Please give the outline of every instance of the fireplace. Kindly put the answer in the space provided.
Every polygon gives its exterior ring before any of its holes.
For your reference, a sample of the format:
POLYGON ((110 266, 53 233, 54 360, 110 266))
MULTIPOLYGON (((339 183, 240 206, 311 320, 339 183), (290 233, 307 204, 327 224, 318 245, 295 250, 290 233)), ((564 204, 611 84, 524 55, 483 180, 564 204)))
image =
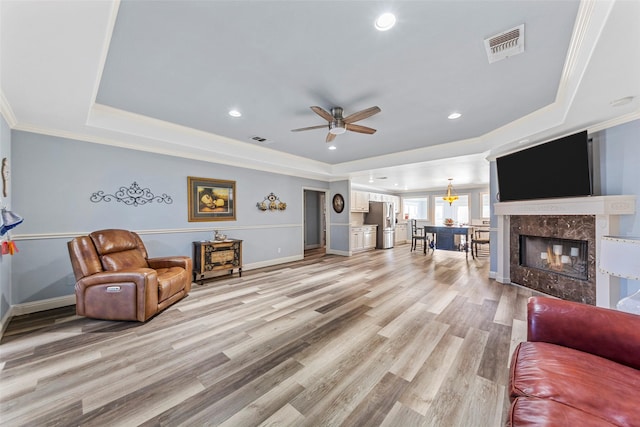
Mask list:
POLYGON ((510 248, 511 282, 564 299, 594 305, 596 296, 595 275, 596 270, 595 253, 595 215, 513 215, 511 219, 511 243, 510 248))
MULTIPOLYGON (((603 307, 614 307, 620 298, 619 280, 597 269, 597 261, 600 251, 600 242, 603 236, 618 234, 620 215, 635 214, 636 196, 607 196, 578 197, 572 198, 502 202, 494 204, 494 212, 497 218, 496 243, 496 270, 494 276, 498 282, 507 284, 514 283, 565 299, 583 302, 603 307), (562 271, 558 271, 558 267, 542 270, 541 265, 533 266, 521 265, 521 235, 566 240, 568 241, 554 244, 563 246, 556 248, 555 254, 551 242, 551 256, 559 255, 561 265, 564 257, 565 267, 562 271), (577 263, 585 263, 586 277, 573 274, 577 263), (572 259, 572 248, 579 248, 573 254, 579 253, 577 258, 572 259), (586 241, 586 248, 582 249, 582 245, 581 241, 586 241)), ((542 262, 544 249, 529 249, 537 252, 538 259, 542 262)))
POLYGON ((536 236, 520 235, 520 243, 519 264, 524 267, 537 269, 546 272, 554 273, 576 279, 583 280, 588 280, 588 240, 582 240, 562 239, 536 236))

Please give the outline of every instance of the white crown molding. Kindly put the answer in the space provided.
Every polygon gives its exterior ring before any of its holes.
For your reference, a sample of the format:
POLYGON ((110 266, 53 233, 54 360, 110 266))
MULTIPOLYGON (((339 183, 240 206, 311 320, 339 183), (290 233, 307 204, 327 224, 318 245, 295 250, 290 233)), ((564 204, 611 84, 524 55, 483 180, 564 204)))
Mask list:
POLYGON ((571 39, 556 98, 556 102, 561 102, 566 101, 567 105, 570 105, 581 82, 590 59, 609 15, 613 6, 613 1, 582 0, 580 4, 571 39))
POLYGON ((289 160, 277 163, 272 160, 267 162, 266 157, 261 160, 253 160, 245 156, 224 156, 212 149, 205 151, 201 148, 181 146, 174 144, 166 144, 161 147, 152 140, 138 141, 134 142, 130 136, 119 138, 112 136, 106 137, 94 134, 77 132, 43 127, 25 123, 18 123, 13 128, 15 130, 87 142, 164 155, 208 162, 243 168, 258 170, 277 174, 317 180, 326 181, 333 176, 329 165, 324 165, 324 169, 317 167, 312 167, 302 161, 293 161, 289 160))
POLYGON ((10 128, 14 128, 17 124, 17 120, 13 111, 13 110, 0 87, 0 113, 4 118, 7 122, 7 123, 10 128))
MULTIPOLYGON (((332 167, 328 164, 263 147, 180 125, 95 103, 91 108, 87 121, 87 126, 108 131, 124 139, 130 140, 131 145, 138 146, 132 141, 137 138, 149 141, 163 141, 176 148, 173 153, 179 153, 187 150, 198 154, 195 158, 225 164, 283 174, 326 180, 332 175, 332 167)), ((148 143, 143 149, 154 147, 150 151, 157 152, 156 144, 148 143)), ((172 155, 176 154, 162 153, 172 155)))
POLYGON ((594 125, 587 128, 587 132, 590 134, 597 132, 617 126, 636 120, 640 120, 640 111, 636 111, 625 115, 602 122, 594 125))
MULTIPOLYGON (((95 105, 95 103, 102 78, 105 66, 114 29, 117 19, 118 12, 120 4, 120 0, 113 0, 109 16, 102 47, 99 62, 98 72, 96 73, 94 86, 91 97, 91 105, 95 105)), ((90 114, 89 110, 88 114, 90 114)))

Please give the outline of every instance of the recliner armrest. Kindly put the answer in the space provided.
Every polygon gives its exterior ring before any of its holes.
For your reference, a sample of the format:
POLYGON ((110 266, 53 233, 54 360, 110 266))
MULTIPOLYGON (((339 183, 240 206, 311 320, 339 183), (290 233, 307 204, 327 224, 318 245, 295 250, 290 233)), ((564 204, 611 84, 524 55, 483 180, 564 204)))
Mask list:
POLYGON ((546 297, 531 297, 528 301, 528 341, 540 341, 568 347, 590 353, 640 370, 640 316, 615 310, 546 297))
POLYGON ((86 294, 90 292, 89 289, 98 286, 117 286, 118 284, 129 283, 134 284, 136 289, 135 293, 136 317, 142 322, 157 312, 158 304, 158 284, 157 273, 154 269, 148 268, 139 268, 130 270, 110 271, 100 272, 83 278, 77 281, 75 285, 76 293, 76 310, 79 315, 85 315, 88 309, 85 305, 86 294))
POLYGON ((190 275, 193 269, 192 266, 192 259, 187 256, 171 256, 167 257, 159 257, 146 259, 150 267, 151 268, 156 269, 161 268, 180 267, 184 268, 190 275))
POLYGON ((151 280, 153 277, 158 278, 155 270, 148 268, 138 268, 140 269, 112 271, 105 271, 87 276, 77 281, 76 286, 86 287, 105 284, 121 282, 131 282, 143 284, 145 280, 151 280))

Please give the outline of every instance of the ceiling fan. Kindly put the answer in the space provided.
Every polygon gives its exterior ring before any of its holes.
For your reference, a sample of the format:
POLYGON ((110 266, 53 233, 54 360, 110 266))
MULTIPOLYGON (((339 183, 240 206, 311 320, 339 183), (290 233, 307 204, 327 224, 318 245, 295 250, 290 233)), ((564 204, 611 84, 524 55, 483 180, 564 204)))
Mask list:
POLYGON ((330 142, 334 140, 337 135, 349 131, 367 134, 372 134, 376 132, 376 129, 355 124, 354 122, 367 118, 381 111, 378 106, 371 107, 352 114, 343 118, 343 109, 340 107, 333 107, 330 113, 318 106, 309 107, 317 114, 326 120, 328 124, 300 128, 291 130, 294 132, 324 128, 328 126, 329 132, 326 138, 326 142, 330 142))

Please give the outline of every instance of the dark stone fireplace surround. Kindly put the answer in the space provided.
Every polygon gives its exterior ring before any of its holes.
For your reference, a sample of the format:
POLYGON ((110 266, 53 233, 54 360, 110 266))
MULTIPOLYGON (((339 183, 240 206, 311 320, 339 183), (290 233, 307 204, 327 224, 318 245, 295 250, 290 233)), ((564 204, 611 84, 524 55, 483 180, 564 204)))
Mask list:
POLYGON ((512 282, 562 299, 580 302, 592 305, 596 304, 596 288, 595 277, 596 265, 595 242, 595 215, 513 215, 510 220, 510 265, 512 282), (587 263, 587 281, 569 277, 550 271, 545 271, 520 265, 520 235, 527 235, 534 236, 587 241, 588 250, 587 263))
POLYGON ((499 202, 494 204, 494 213, 497 219, 496 239, 496 265, 495 280, 505 284, 518 283, 546 293, 603 307, 614 308, 620 297, 620 283, 618 278, 609 275, 597 269, 597 263, 600 252, 600 242, 603 236, 619 235, 619 215, 632 215, 636 213, 636 195, 612 195, 508 202, 499 202), (543 274, 521 271, 518 260, 519 248, 519 237, 520 233, 545 237, 554 237, 578 240, 588 240, 588 280, 566 279, 543 274))

